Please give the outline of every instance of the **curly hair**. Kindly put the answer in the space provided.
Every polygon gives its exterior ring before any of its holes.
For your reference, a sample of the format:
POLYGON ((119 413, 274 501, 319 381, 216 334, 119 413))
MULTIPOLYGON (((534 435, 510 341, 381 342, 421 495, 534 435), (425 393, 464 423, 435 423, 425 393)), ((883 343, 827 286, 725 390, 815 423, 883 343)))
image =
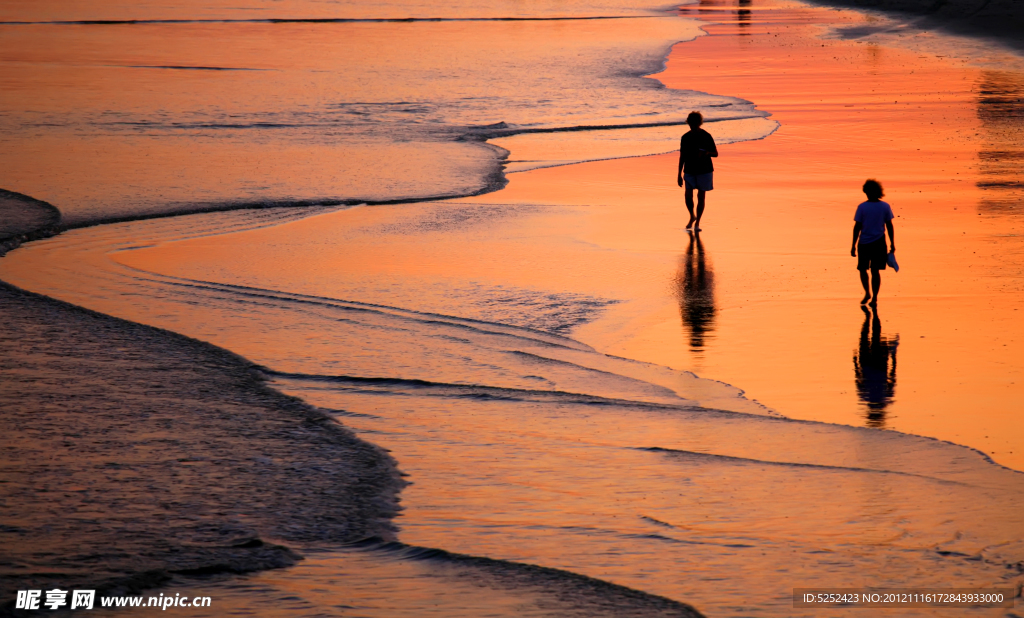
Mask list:
POLYGON ((868 179, 864 184, 862 188, 863 191, 868 197, 877 199, 884 196, 883 189, 880 183, 873 179, 868 179))

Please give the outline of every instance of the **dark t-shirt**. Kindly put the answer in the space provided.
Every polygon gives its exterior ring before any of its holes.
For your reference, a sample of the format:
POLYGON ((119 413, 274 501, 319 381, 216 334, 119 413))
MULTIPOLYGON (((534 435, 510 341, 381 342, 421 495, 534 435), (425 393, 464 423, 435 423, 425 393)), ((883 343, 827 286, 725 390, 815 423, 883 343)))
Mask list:
POLYGON ((697 175, 708 173, 714 170, 711 157, 701 154, 700 150, 716 153, 717 151, 713 138, 708 132, 700 128, 695 128, 682 135, 680 143, 680 155, 684 162, 684 174, 697 175))
POLYGON ((855 213, 854 221, 863 224, 858 244, 867 244, 884 238, 886 230, 886 224, 894 219, 894 215, 890 205, 882 200, 873 201, 869 200, 859 204, 855 213))

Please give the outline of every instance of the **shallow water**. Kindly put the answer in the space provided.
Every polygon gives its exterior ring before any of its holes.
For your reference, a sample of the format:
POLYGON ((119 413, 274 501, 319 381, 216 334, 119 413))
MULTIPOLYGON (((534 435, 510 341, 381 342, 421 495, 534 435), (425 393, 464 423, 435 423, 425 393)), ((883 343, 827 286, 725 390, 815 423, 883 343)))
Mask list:
MULTIPOLYGON (((69 224, 251 204, 348 203, 473 194, 501 187, 500 163, 507 151, 483 142, 484 137, 528 131, 557 131, 630 126, 682 125, 689 109, 704 108, 712 120, 740 119, 733 139, 761 137, 777 126, 745 100, 685 90, 670 90, 642 75, 658 71, 671 44, 700 35, 696 22, 665 11, 611 8, 608 4, 537 3, 526 9, 508 3, 452 5, 430 15, 445 20, 395 21, 427 10, 413 1, 386 4, 302 3, 237 10, 194 4, 67 8, 68 19, 150 19, 129 23, 38 23, 53 18, 53 10, 28 4, 7 7, 0 17, 0 79, 6 94, 0 106, 0 159, 5 187, 60 206, 69 224), (216 21, 242 13, 244 17, 334 19, 330 21, 216 21), (531 20, 503 20, 510 14, 531 20)), ((602 140, 593 158, 656 153, 670 149, 639 133, 636 142, 626 133, 602 140)))

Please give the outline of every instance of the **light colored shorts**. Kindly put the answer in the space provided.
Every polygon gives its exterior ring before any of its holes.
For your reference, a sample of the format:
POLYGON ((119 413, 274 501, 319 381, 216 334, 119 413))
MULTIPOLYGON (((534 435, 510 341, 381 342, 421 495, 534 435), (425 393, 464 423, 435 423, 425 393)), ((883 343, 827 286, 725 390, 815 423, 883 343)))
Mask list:
POLYGON ((693 188, 704 191, 709 191, 713 190, 713 172, 698 175, 684 174, 683 178, 685 183, 688 188, 693 188))

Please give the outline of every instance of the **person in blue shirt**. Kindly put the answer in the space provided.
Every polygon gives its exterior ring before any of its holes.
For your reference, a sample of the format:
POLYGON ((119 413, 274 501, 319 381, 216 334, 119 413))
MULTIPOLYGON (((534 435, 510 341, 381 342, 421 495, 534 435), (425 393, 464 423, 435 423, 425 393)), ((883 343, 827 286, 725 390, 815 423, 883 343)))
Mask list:
POLYGON ((868 200, 858 205, 854 218, 852 256, 859 258, 857 267, 860 272, 860 279, 865 292, 861 304, 877 305, 880 282, 880 271, 886 269, 888 253, 895 253, 894 229, 892 221, 894 217, 890 204, 880 200, 884 195, 881 184, 870 178, 863 184, 863 190, 868 200), (886 250, 885 234, 887 230, 891 246, 886 250), (871 269, 870 289, 868 274, 871 269))

